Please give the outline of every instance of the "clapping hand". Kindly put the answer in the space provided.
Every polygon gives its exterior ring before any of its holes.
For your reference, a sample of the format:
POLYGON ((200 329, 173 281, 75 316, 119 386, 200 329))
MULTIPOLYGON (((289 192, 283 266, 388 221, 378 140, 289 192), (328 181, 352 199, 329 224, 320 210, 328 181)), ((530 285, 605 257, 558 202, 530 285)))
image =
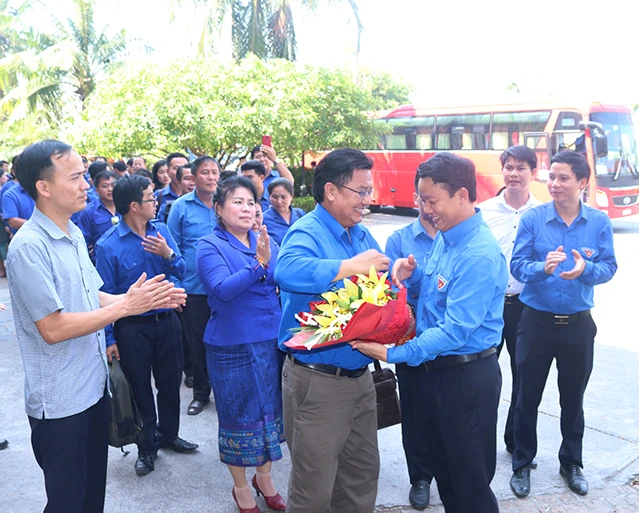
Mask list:
POLYGON ((560 278, 567 280, 573 280, 577 278, 584 272, 585 268, 585 261, 581 255, 578 251, 573 249, 572 252, 573 258, 574 256, 575 265, 573 269, 569 271, 564 271, 559 274, 560 278))
POLYGON ((412 254, 405 258, 400 258, 395 261, 392 272, 392 280, 393 284, 399 288, 403 287, 402 282, 407 279, 411 277, 413 272, 417 266, 417 263, 414 256, 412 254))
POLYGON ((544 272, 547 274, 553 274, 558 265, 562 262, 566 260, 567 256, 565 252, 563 252, 563 246, 559 246, 556 250, 548 253, 545 261, 544 268, 544 272))
POLYGON ((128 316, 139 315, 151 310, 162 309, 162 308, 173 309, 185 304, 186 300, 186 294, 183 288, 176 288, 174 284, 165 280, 165 275, 161 274, 147 280, 145 272, 140 277, 128 290, 123 300, 126 304, 128 316))
POLYGON ((258 235, 257 244, 256 255, 260 260, 266 264, 268 264, 271 258, 270 238, 268 234, 267 229, 265 225, 263 225, 260 230, 258 235))

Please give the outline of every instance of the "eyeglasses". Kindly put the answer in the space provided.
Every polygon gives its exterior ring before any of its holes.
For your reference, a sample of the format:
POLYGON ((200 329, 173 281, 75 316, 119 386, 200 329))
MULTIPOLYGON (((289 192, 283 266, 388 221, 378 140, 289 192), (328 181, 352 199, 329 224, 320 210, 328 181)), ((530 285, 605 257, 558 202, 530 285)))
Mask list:
POLYGON ((153 199, 141 200, 139 202, 140 204, 147 203, 152 203, 157 202, 157 198, 154 197, 153 199))
POLYGON ((364 190, 358 190, 342 185, 341 188, 344 188, 353 192, 359 195, 360 199, 364 199, 367 197, 371 197, 373 196, 375 191, 374 188, 372 188, 364 190))

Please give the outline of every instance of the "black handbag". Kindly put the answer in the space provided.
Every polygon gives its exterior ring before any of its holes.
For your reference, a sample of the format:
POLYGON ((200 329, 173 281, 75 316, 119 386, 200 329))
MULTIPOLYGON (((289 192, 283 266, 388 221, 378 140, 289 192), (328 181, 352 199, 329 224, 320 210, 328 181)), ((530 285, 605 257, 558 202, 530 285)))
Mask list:
POLYGON ((377 412, 378 430, 401 423, 401 411, 399 399, 397 392, 397 383, 395 373, 389 368, 382 368, 379 361, 375 359, 374 364, 375 370, 371 373, 375 387, 377 398, 377 412))

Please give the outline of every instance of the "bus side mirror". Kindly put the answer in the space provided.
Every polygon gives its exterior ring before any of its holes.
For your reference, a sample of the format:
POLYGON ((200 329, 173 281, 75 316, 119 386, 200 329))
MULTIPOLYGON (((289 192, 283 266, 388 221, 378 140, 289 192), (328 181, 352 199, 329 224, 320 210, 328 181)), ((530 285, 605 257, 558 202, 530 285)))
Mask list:
POLYGON ((595 148, 595 153, 598 158, 602 158, 608 156, 608 150, 607 139, 606 135, 598 130, 596 130, 594 135, 593 141, 595 148))

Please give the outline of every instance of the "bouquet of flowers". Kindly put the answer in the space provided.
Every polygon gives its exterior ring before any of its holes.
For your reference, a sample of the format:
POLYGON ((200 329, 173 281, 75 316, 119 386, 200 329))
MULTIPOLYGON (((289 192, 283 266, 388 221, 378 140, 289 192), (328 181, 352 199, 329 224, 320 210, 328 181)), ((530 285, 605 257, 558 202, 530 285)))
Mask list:
POLYGON ((406 288, 398 292, 393 291, 387 273, 378 273, 372 265, 368 276, 359 273, 351 278, 343 279, 343 288, 336 288, 321 295, 321 300, 309 303, 310 311, 297 313, 296 318, 301 326, 295 329, 295 335, 284 344, 291 349, 316 349, 356 340, 386 344, 402 344, 415 336, 415 319, 412 309, 406 300, 406 288))

